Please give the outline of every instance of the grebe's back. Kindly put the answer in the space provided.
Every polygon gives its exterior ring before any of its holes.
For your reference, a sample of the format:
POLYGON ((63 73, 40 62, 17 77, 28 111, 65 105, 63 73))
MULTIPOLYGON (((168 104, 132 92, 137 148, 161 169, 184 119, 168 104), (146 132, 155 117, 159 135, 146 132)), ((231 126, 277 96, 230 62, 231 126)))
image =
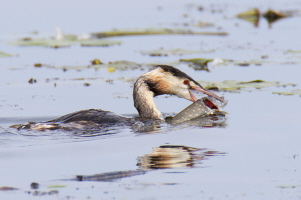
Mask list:
POLYGON ((48 121, 37 123, 33 122, 29 122, 25 124, 19 126, 18 129, 27 129, 39 131, 60 129, 69 131, 74 130, 101 129, 106 127, 119 126, 124 126, 132 124, 131 119, 117 115, 112 112, 99 109, 90 109, 86 110, 83 110, 71 113, 48 121))

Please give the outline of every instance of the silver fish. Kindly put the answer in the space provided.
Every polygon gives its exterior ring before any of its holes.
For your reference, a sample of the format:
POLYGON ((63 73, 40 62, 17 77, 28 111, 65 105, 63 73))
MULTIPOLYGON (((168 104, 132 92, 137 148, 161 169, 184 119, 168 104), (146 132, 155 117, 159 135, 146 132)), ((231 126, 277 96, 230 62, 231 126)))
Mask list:
POLYGON ((204 97, 200 99, 199 99, 184 109, 179 113, 173 117, 171 118, 166 119, 167 122, 171 124, 179 124, 196 118, 220 112, 222 108, 226 106, 227 102, 227 101, 220 102, 211 97, 204 97))

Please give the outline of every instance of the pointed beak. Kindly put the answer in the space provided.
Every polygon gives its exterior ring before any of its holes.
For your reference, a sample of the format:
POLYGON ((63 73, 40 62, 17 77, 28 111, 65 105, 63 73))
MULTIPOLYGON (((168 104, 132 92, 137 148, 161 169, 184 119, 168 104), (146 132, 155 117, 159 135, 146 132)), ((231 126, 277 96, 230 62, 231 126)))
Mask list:
MULTIPOLYGON (((208 95, 209 96, 213 97, 218 100, 222 102, 226 102, 225 101, 222 97, 220 97, 213 93, 204 89, 204 88, 196 86, 192 86, 191 89, 194 90, 201 92, 208 95)), ((198 100, 197 97, 194 96, 191 91, 189 91, 190 97, 191 95, 191 100, 194 102, 198 100)))
POLYGON ((194 102, 196 102, 198 99, 189 89, 190 99, 188 99, 194 102))

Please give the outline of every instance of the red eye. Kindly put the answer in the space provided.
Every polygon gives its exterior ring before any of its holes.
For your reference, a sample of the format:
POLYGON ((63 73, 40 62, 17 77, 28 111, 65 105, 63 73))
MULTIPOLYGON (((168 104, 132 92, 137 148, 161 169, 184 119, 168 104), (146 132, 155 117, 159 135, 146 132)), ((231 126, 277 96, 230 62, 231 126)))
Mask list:
POLYGON ((186 78, 183 82, 184 85, 191 85, 189 83, 191 82, 187 79, 186 78))

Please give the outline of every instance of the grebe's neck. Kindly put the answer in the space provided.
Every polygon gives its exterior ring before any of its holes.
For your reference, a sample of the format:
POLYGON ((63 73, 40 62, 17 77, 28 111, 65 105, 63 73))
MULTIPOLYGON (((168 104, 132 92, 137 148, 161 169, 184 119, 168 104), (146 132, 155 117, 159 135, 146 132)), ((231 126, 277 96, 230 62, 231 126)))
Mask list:
POLYGON ((157 108, 154 101, 154 97, 155 95, 153 91, 151 91, 149 86, 145 77, 142 76, 135 82, 133 91, 134 105, 137 110, 138 110, 140 117, 144 118, 157 119, 163 119, 162 114, 157 108))

